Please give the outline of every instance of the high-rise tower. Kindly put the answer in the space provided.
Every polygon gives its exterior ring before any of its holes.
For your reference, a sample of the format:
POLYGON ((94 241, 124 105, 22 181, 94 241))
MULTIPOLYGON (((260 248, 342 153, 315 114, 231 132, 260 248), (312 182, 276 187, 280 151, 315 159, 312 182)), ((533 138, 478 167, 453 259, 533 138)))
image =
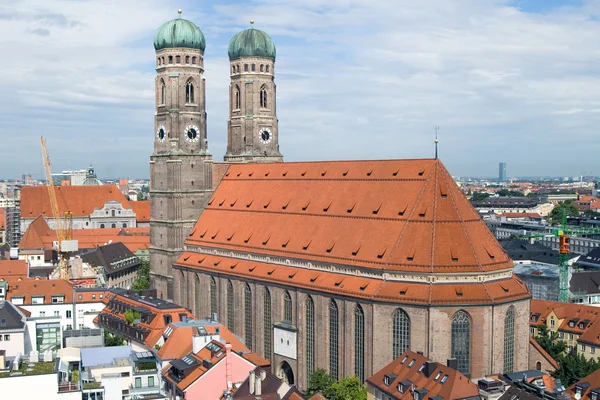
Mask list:
POLYGON ((162 25, 157 31, 154 42, 156 53, 156 103, 154 141, 154 152, 150 160, 151 236, 150 252, 151 274, 151 283, 160 298, 174 299, 172 265, 183 250, 184 241, 189 234, 212 192, 212 158, 208 150, 205 104, 205 82, 203 64, 205 45, 204 35, 195 24, 179 17, 162 25))
POLYGON ((279 142, 278 121, 276 115, 276 86, 274 82, 274 69, 276 54, 275 46, 269 35, 262 31, 252 27, 237 34, 231 39, 228 50, 230 62, 230 109, 228 125, 228 142, 227 151, 223 159, 227 162, 280 162, 284 159, 279 151, 279 142))

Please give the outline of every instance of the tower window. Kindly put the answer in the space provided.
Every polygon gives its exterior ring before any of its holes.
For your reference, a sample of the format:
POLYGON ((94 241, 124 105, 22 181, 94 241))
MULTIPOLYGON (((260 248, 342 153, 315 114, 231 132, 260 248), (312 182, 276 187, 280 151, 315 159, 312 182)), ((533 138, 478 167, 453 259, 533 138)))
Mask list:
POLYGON ((268 105, 267 99, 268 101, 268 96, 267 91, 265 86, 263 86, 260 91, 260 107, 265 108, 267 108, 267 103, 268 105))
POLYGON ((157 60, 157 65, 161 66, 159 65, 161 65, 161 61, 160 56, 157 60))
POLYGON ((192 58, 192 64, 194 64, 194 66, 197 62, 197 57, 195 56, 193 57, 192 58))
POLYGON ((244 71, 247 72, 248 70, 248 64, 244 64, 244 71))
POLYGON ((186 56, 185 59, 185 63, 188 64, 189 64, 190 60, 190 56, 186 56))
POLYGON ((176 63, 179 64, 181 63, 181 58, 178 54, 176 57, 176 63))
POLYGON ((162 57, 161 58, 161 64, 164 65, 165 64, 165 60, 164 56, 162 57))
POLYGON ((235 109, 240 109, 241 105, 241 94, 239 86, 236 85, 235 90, 235 109))
POLYGON ((232 74, 234 74, 236 69, 235 70, 235 66, 232 66, 232 74))
POLYGON ((169 62, 169 64, 173 64, 173 56, 169 56, 168 58, 169 62))
POLYGON ((116 228, 116 224, 112 223, 114 224, 111 224, 111 228, 116 228))
POLYGON ((252 64, 251 69, 254 73, 256 70, 256 65, 254 64, 252 64))
POLYGON ((260 65, 260 72, 264 72, 264 65, 260 65))
POLYGON ((186 103, 189 104, 193 104, 194 102, 194 87, 191 81, 188 81, 186 85, 186 103))
POLYGON ((266 71, 268 74, 270 67, 269 65, 266 65, 266 71))
POLYGON ((239 73, 240 71, 240 67, 238 64, 236 67, 236 72, 239 73))
POLYGON ((160 100, 161 98, 160 104, 165 104, 166 100, 166 88, 165 84, 163 80, 161 80, 161 95, 160 100))

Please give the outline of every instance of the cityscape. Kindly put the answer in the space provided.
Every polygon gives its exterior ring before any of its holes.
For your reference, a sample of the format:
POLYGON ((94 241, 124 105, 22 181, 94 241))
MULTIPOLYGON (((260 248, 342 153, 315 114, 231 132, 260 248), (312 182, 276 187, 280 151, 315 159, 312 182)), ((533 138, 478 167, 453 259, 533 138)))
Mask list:
MULTIPOLYGON (((0 32, 23 24, 21 41, 37 35, 32 53, 58 64, 33 70, 31 86, 15 86, 21 77, 8 59, 6 88, 14 100, 6 105, 5 147, 0 149, 0 393, 6 399, 43 397, 61 400, 324 400, 447 400, 600 399, 600 171, 595 170, 595 137, 585 133, 596 122, 595 75, 586 67, 598 58, 585 47, 600 35, 599 10, 593 2, 523 0, 492 5, 450 0, 430 15, 428 5, 340 2, 293 5, 276 1, 198 5, 183 1, 179 9, 154 0, 124 4, 56 1, 41 6, 31 1, 0 7, 0 32), (21 138, 7 137, 22 114, 15 108, 30 105, 31 124, 21 138), (66 75, 93 80, 53 91, 66 75), (404 95, 385 91, 382 86, 415 90, 404 95), (75 53, 58 56, 53 50, 71 47, 75 53), (398 64, 393 74, 382 67, 398 64)), ((6 50, 21 54, 11 41, 0 39, 6 50)))

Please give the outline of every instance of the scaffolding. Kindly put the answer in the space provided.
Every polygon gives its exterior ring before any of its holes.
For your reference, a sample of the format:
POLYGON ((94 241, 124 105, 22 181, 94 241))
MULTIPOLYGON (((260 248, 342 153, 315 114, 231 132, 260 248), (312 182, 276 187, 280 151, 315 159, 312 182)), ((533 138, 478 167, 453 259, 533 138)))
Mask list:
POLYGON ((16 185, 13 189, 13 200, 14 202, 12 206, 6 208, 6 243, 12 248, 17 248, 19 244, 21 238, 20 215, 20 193, 21 189, 20 185, 16 185))

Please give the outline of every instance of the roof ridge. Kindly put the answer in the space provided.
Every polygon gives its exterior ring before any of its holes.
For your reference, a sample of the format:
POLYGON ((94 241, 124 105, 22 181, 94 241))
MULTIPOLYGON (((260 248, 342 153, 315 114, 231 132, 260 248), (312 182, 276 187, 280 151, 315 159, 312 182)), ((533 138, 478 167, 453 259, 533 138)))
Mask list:
MULTIPOLYGON (((481 272, 486 272, 483 267, 475 250, 473 242, 469 233, 466 228, 463 216, 456 204, 454 193, 456 191, 448 190, 448 192, 452 192, 450 198, 451 196, 452 204, 455 209, 460 222, 460 226, 462 229, 469 244, 470 249, 473 254, 475 261, 475 265, 479 267, 481 272)), ((486 285, 483 285, 485 291, 489 299, 494 303, 495 303, 494 299, 491 295, 486 285)))
POLYGON ((431 228, 432 236, 431 262, 431 268, 430 272, 433 273, 434 269, 436 249, 435 247, 436 231, 437 222, 436 218, 437 212, 437 204, 438 206, 437 197, 435 191, 438 186, 438 167, 439 163, 434 164, 434 186, 433 205, 433 209, 432 230, 431 228))

